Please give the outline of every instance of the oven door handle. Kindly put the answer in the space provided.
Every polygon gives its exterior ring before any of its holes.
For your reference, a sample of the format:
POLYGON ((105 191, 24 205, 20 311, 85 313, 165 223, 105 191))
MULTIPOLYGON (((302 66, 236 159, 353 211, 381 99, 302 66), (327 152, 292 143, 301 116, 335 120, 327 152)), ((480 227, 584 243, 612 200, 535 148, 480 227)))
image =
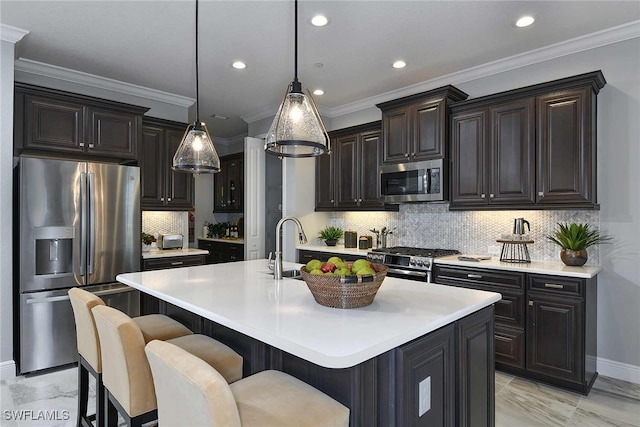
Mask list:
POLYGON ((389 268, 387 273, 393 273, 398 274, 407 275, 425 278, 427 277, 428 273, 426 272, 407 270, 403 269, 389 268))

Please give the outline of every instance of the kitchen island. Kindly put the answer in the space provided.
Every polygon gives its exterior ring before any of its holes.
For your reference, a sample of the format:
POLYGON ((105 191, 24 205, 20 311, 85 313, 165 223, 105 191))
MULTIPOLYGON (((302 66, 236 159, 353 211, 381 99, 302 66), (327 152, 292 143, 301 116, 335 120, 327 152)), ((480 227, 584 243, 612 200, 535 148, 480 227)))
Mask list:
MULTIPOLYGON (((351 409, 351 426, 455 425, 492 425, 494 421, 493 384, 494 369, 493 342, 493 303, 500 299, 500 294, 389 278, 385 279, 373 303, 367 307, 345 310, 325 307, 317 304, 303 281, 292 279, 274 280, 267 268, 267 259, 118 275, 118 280, 199 318, 200 322, 187 322, 192 328, 225 342, 245 358, 244 376, 266 369, 279 369, 295 376, 330 395, 351 409)), ((285 270, 298 265, 285 263, 285 270)))

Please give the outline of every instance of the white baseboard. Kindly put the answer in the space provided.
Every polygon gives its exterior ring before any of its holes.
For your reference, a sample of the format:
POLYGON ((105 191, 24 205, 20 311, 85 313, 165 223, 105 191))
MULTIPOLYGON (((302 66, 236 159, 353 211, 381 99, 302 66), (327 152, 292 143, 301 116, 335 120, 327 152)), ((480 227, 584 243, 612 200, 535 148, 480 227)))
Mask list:
POLYGON ((597 370, 600 376, 601 375, 626 381, 638 384, 640 384, 640 366, 633 365, 597 357, 597 370))
POLYGON ((11 361, 0 362, 0 380, 2 380, 11 379, 16 377, 16 365, 14 361, 10 360, 11 361))

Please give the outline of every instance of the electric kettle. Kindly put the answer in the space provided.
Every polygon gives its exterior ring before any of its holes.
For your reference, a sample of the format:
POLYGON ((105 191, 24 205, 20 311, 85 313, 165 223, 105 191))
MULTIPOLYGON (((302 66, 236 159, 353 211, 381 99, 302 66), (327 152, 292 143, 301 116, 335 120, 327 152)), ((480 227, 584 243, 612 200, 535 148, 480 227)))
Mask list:
POLYGON ((514 221, 513 235, 521 235, 525 234, 525 225, 526 225, 530 232, 530 224, 528 221, 523 218, 517 218, 514 221))

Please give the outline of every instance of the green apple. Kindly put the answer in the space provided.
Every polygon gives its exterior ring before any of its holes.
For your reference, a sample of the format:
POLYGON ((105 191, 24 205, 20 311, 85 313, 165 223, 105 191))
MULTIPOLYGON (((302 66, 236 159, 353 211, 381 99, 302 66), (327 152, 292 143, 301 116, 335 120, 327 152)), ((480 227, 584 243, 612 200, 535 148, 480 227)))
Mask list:
POLYGON ((342 259, 336 256, 332 256, 334 257, 329 258, 327 262, 330 263, 331 263, 337 266, 338 264, 343 262, 342 259))
POLYGON ((357 273, 360 269, 365 267, 370 268, 369 262, 365 259, 356 259, 358 260, 354 261, 351 269, 353 273, 357 273))
POLYGON ((335 270, 337 271, 333 272, 337 275, 340 275, 347 276, 351 274, 351 272, 347 267, 344 267, 340 268, 335 270))
POLYGON ((311 274, 316 275, 322 275, 325 274, 321 271, 323 270, 318 269, 314 269, 308 272, 311 274))
POLYGON ((372 268, 368 266, 365 266, 357 270, 356 275, 360 276, 367 275, 371 275, 375 274, 375 272, 372 268))
POLYGON ((333 265, 336 265, 336 268, 340 269, 341 268, 347 268, 347 264, 343 261, 338 261, 340 262, 337 262, 333 265))
POLYGON ((315 259, 311 259, 306 265, 306 271, 309 272, 316 269, 320 269, 323 264, 323 262, 319 260, 315 259))

